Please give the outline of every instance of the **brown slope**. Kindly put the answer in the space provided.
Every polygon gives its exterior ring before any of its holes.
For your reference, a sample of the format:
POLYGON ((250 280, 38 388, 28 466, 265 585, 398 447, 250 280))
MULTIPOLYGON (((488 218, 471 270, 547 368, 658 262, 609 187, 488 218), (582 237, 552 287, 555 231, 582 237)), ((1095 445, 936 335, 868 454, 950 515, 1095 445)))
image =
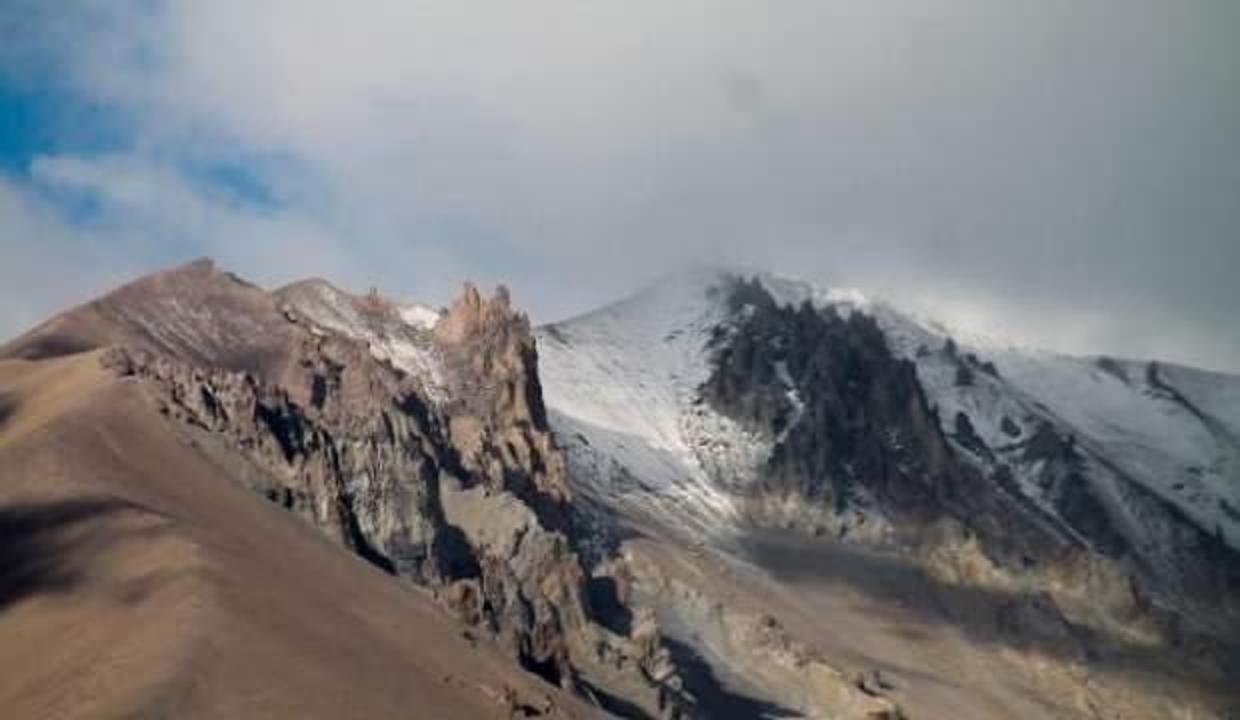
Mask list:
MULTIPOLYGON (((222 455, 199 445, 157 412, 137 384, 100 371, 98 352, 64 355, 65 348, 37 349, 40 330, 6 349, 8 355, 55 355, 45 360, 0 360, 0 696, 0 705, 10 717, 509 717, 503 698, 508 687, 525 703, 541 706, 548 698, 565 714, 584 717, 589 711, 514 666, 484 642, 475 646, 417 590, 378 572, 325 539, 310 526, 245 490, 213 459, 222 455)), ((43 332, 43 339, 70 338, 94 346, 139 326, 128 322, 91 323, 109 312, 97 304, 64 316, 56 333, 43 332)))
POLYGON ((43 359, 115 345, 152 352, 198 365, 233 371, 246 371, 276 380, 289 362, 295 331, 280 313, 277 299, 260 288, 216 267, 210 259, 202 259, 137 279, 96 300, 83 304, 55 317, 0 348, 0 358, 43 359))

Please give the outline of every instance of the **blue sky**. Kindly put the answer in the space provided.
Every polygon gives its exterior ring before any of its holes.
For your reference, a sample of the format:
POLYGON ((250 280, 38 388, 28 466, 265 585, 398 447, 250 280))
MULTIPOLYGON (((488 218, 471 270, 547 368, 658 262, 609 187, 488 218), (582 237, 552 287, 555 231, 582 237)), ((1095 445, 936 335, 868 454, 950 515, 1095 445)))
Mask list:
MULTIPOLYGON (((52 75, 37 83, 0 83, 0 173, 36 192, 47 189, 32 181, 31 170, 37 159, 49 157, 96 157, 121 156, 139 151, 140 138, 137 133, 136 119, 116 105, 96 101, 59 83, 52 75)), ((237 145, 218 145, 207 152, 191 147, 183 154, 171 148, 162 153, 160 161, 170 165, 200 192, 219 196, 256 209, 274 209, 282 203, 271 178, 275 175, 292 172, 296 162, 277 153, 249 151, 237 145)), ((80 221, 89 221, 91 213, 82 213, 81 208, 90 204, 80 193, 43 192, 43 197, 64 210, 66 217, 80 221)))
POLYGON ((45 93, 22 92, 11 88, 0 88, 0 167, 7 173, 24 173, 30 161, 36 154, 52 150, 54 141, 53 134, 48 127, 49 117, 55 115, 57 100, 45 93))
POLYGON ((563 317, 616 298, 663 273, 705 262, 763 268, 866 290, 972 330, 1066 351, 1148 356, 1240 371, 1240 299, 1233 276, 1240 264, 1240 84, 1240 4, 1224 1, 1098 0, 1000 4, 978 0, 790 1, 776 6, 744 0, 514 4, 376 1, 351 10, 332 0, 82 0, 72 3, 14 0, 0 5, 0 335, 7 335, 135 275, 205 254, 264 285, 318 274, 355 289, 376 285, 393 295, 443 302, 467 279, 506 284, 538 320, 563 317))
MULTIPOLYGON (((33 182, 30 175, 32 165, 38 157, 61 155, 93 155, 123 150, 127 146, 126 123, 105 107, 91 103, 50 81, 36 86, 0 85, 0 171, 12 182, 55 208, 56 212, 71 224, 86 223, 99 212, 98 204, 92 193, 78 193, 44 188, 33 182)), ((89 237, 84 234, 78 240, 88 243, 89 237)))
POLYGON ((0 169, 11 176, 25 174, 32 160, 39 155, 65 153, 99 153, 123 149, 127 142, 126 123, 111 108, 93 103, 51 83, 33 87, 22 87, 11 84, 0 84, 0 169))

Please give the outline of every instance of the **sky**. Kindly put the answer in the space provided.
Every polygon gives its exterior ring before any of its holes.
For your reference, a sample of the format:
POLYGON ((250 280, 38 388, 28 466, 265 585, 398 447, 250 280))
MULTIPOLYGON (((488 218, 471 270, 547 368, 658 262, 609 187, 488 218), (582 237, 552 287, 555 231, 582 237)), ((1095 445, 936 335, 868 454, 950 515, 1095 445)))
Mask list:
POLYGON ((733 265, 857 288, 966 329, 1057 350, 1163 359, 1240 373, 1240 4, 1232 0, 1012 0, 622 0, 432 1, 240 0, 0 0, 0 337, 7 337, 129 278, 204 255, 265 286, 320 275, 348 288, 443 303, 469 278, 487 285, 503 282, 539 322, 564 318, 626 295, 663 274, 698 265, 733 265))

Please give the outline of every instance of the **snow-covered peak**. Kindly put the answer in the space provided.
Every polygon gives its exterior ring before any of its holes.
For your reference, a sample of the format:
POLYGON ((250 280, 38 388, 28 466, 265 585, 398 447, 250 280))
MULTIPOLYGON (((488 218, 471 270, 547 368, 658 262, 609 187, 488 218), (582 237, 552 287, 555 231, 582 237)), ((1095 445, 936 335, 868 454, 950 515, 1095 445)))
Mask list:
POLYGON ((655 518, 700 538, 726 534, 734 526, 738 511, 729 495, 713 485, 702 464, 702 452, 748 447, 741 430, 697 404, 698 389, 710 373, 705 349, 712 330, 727 318, 724 290, 730 277, 724 272, 706 270, 666 277, 633 297, 570 320, 537 329, 545 401, 559 441, 569 449, 570 469, 585 495, 609 503, 619 503, 640 516, 655 518))
POLYGON ((755 277, 776 302, 793 308, 807 302, 821 309, 832 308, 845 319, 854 311, 875 317, 889 337, 889 341, 897 350, 914 349, 923 344, 940 344, 948 338, 969 350, 982 351, 1015 351, 1048 356, 1056 353, 1031 347, 1017 339, 993 332, 981 332, 946 317, 907 307, 876 294, 853 287, 833 285, 796 279, 768 272, 748 273, 736 271, 729 273, 737 277, 755 277))
POLYGON ((916 364, 919 379, 947 434, 956 441, 957 416, 964 415, 986 450, 958 446, 965 457, 978 462, 1010 464, 1017 483, 1035 502, 1050 508, 1053 498, 1043 482, 1043 467, 1026 459, 1025 444, 1045 425, 1081 449, 1093 487, 1133 536, 1155 537, 1141 526, 1149 520, 1130 507, 1133 482, 1179 510, 1200 528, 1240 548, 1240 377, 1142 362, 1071 356, 1028 348, 1011 341, 964 332, 856 290, 823 286, 768 274, 712 269, 671 275, 631 298, 538 331, 545 396, 552 420, 575 461, 593 463, 594 491, 621 495, 651 512, 676 515, 681 523, 718 529, 736 518, 731 494, 711 483, 707 469, 730 463, 738 470, 757 467, 766 448, 700 402, 699 389, 710 373, 708 342, 718 325, 731 322, 727 288, 734 279, 755 277, 780 305, 831 307, 844 318, 857 311, 875 317, 893 353, 916 364))
POLYGON ((759 273, 756 277, 766 290, 778 303, 789 306, 798 306, 807 302, 819 308, 833 307, 843 316, 847 317, 854 310, 866 312, 880 302, 856 288, 834 287, 821 285, 780 276, 770 273, 759 273))
POLYGON ((717 312, 722 290, 734 276, 727 271, 716 269, 697 269, 667 275, 638 292, 626 298, 581 315, 546 326, 564 331, 595 326, 608 326, 618 329, 623 328, 625 333, 648 337, 658 336, 682 326, 692 324, 704 315, 717 312))
POLYGON ((398 312, 402 320, 407 324, 415 328, 428 331, 433 329, 441 318, 441 312, 427 305, 419 303, 408 303, 398 307, 398 312))
MULTIPOLYGON (((1184 512, 1207 533, 1222 533, 1227 542, 1240 549, 1240 377, 1157 363, 1074 356, 1029 347, 1014 340, 960 330, 948 322, 898 308, 883 300, 768 275, 759 279, 779 302, 791 305, 809 301, 819 307, 833 307, 843 315, 856 310, 872 315, 883 329, 892 351, 916 363, 920 380, 949 434, 957 414, 964 414, 988 448, 1016 447, 1045 421, 1079 442, 1095 464, 1092 473, 1117 504, 1122 483, 1131 479, 1184 512)), ((1017 478, 1032 496, 1040 495, 1032 480, 1040 468, 1018 468, 1017 478)))

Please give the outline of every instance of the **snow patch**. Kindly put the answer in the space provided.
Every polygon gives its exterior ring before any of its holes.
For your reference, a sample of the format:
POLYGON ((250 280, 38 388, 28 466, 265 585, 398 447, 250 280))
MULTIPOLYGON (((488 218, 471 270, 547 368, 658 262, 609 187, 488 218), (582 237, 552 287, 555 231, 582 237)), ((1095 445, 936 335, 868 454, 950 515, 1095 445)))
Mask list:
POLYGON ((765 445, 701 403, 699 390, 710 374, 707 346, 712 330, 727 318, 721 288, 727 277, 706 272, 666 281, 629 300, 537 331, 544 396, 558 438, 568 449, 573 478, 588 496, 638 512, 700 538, 727 535, 736 527, 739 510, 730 492, 715 485, 713 469, 742 468, 765 456, 765 445))
MULTIPOLYGON (((1044 423, 1075 443, 1096 496, 1113 512, 1118 528, 1142 547, 1159 541, 1166 518, 1156 518, 1130 488, 1132 482, 1178 508, 1204 532, 1221 535, 1228 544, 1240 550, 1240 377, 1173 366, 1157 366, 1157 383, 1150 381, 1148 363, 1071 356, 1024 347, 1004 339, 963 333, 854 290, 830 288, 759 274, 760 283, 779 303, 796 307, 806 302, 847 316, 860 311, 876 319, 893 353, 914 363, 920 381, 945 430, 963 456, 983 465, 1002 462, 1011 468, 1016 488, 1052 516, 1056 512, 1043 481, 1045 463, 1025 456, 1025 445, 1044 423), (976 452, 954 437, 957 413, 963 413, 987 449, 976 452)), ((699 536, 726 536, 739 520, 737 493, 723 479, 742 483, 753 477, 773 447, 701 403, 699 389, 710 373, 707 343, 714 329, 729 321, 723 289, 732 276, 722 272, 700 272, 668 279, 634 298, 578 318, 537 330, 544 391, 554 430, 568 451, 573 478, 586 496, 650 516, 699 536)), ((804 404, 786 364, 774 369, 795 412, 791 426, 800 420, 804 404)))
POLYGON ((433 402, 440 403, 447 399, 446 383, 441 363, 429 333, 440 314, 425 305, 411 304, 397 307, 394 313, 380 309, 363 312, 359 309, 360 300, 323 282, 312 282, 290 289, 288 299, 297 311, 314 325, 366 343, 372 356, 418 379, 433 402))
POLYGON ((402 320, 411 327, 428 331, 433 329, 441 318, 441 313, 429 306, 418 303, 411 303, 399 307, 398 312, 402 320))

